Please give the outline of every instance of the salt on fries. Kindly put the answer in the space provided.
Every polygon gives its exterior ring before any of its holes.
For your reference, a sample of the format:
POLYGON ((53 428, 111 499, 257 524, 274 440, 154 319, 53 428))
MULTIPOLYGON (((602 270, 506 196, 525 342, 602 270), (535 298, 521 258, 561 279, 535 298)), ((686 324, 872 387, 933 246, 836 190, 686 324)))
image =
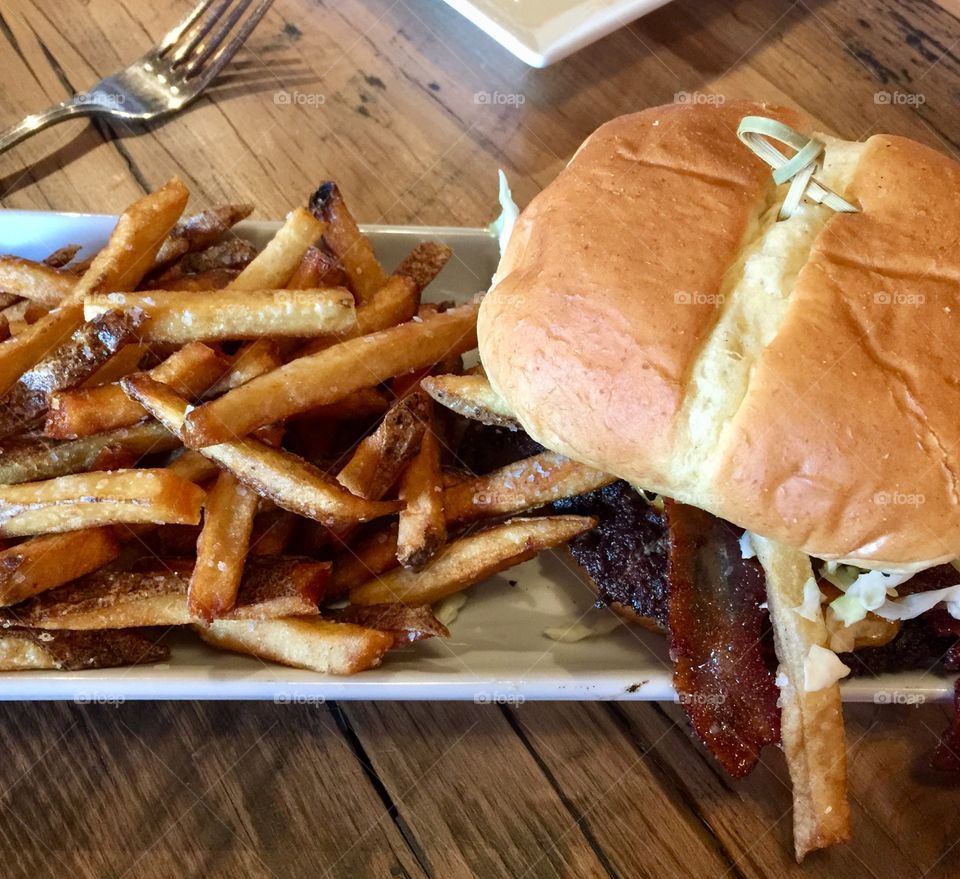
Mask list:
POLYGON ((453 308, 421 304, 421 296, 451 257, 451 249, 437 242, 420 243, 390 272, 381 265, 334 183, 321 185, 307 206, 295 210, 260 252, 231 229, 252 212, 249 205, 222 205, 182 219, 188 191, 176 180, 127 208, 103 248, 84 263, 66 246, 43 262, 0 256, 0 322, 12 336, 0 349, 0 669, 96 667, 165 659, 168 651, 145 632, 152 627, 185 626, 216 647, 332 674, 350 674, 379 664, 388 651, 415 640, 449 634, 431 613, 431 602, 583 532, 594 520, 571 515, 502 520, 574 491, 588 491, 610 479, 558 456, 531 459, 506 470, 449 483, 444 474, 452 417, 439 417, 430 394, 472 418, 492 411, 502 424, 514 422, 480 375, 459 375, 460 355, 475 347, 478 300, 453 308), (510 471, 537 475, 511 489, 510 471), (482 521, 491 528, 464 535, 464 525, 482 521), (501 498, 484 504, 484 492, 501 498), (333 609, 349 595, 354 603, 333 609))

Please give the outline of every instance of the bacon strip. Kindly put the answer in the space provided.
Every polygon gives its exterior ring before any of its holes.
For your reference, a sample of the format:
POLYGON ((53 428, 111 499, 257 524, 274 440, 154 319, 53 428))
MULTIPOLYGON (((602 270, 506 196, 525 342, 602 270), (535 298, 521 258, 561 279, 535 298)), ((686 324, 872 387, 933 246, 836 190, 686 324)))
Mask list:
POLYGON ((694 729, 718 762, 735 778, 744 777, 755 765, 764 746, 780 740, 780 712, 769 639, 770 625, 767 611, 761 607, 766 598, 764 572, 755 559, 742 559, 739 529, 701 510, 669 501, 665 502, 670 538, 669 572, 670 576, 669 617, 675 688, 694 729))

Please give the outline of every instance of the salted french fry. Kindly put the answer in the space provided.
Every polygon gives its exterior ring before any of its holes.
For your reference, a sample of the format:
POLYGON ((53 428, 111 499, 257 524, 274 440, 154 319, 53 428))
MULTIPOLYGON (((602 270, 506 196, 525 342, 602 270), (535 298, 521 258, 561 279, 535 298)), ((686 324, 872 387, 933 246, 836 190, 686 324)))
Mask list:
POLYGON ((414 281, 419 293, 429 286, 453 255, 452 249, 445 245, 435 242, 422 242, 416 246, 395 270, 393 274, 409 277, 414 281))
MULTIPOLYGON (((121 553, 118 538, 146 533, 157 526, 151 525, 121 526, 119 535, 114 527, 104 526, 32 537, 0 553, 0 604, 11 604, 56 587, 99 569, 114 560, 121 553)), ((186 450, 166 469, 191 482, 203 482, 219 473, 217 465, 195 452, 186 450)))
POLYGON ((62 305, 38 321, 17 337, 0 344, 0 393, 6 393, 21 375, 68 338, 83 322, 83 299, 94 292, 134 289, 151 266, 164 238, 177 221, 187 201, 189 191, 175 178, 155 192, 146 196, 129 206, 119 218, 107 244, 92 261, 62 305))
POLYGON ((173 461, 168 464, 166 469, 188 481, 199 484, 205 482, 218 474, 220 469, 215 462, 192 450, 184 449, 173 461))
POLYGON ((440 467, 440 450, 432 414, 432 408, 428 407, 425 428, 417 454, 410 462, 400 479, 399 498, 405 505, 400 511, 397 547, 398 560, 405 567, 420 570, 436 553, 445 542, 447 537, 444 497, 440 467))
POLYGON ((615 477, 585 466, 556 453, 545 452, 498 469, 489 474, 464 481, 449 487, 444 492, 444 505, 448 522, 459 524, 531 510, 560 499, 586 493, 615 482, 615 477))
POLYGON ((305 289, 344 286, 348 280, 346 274, 334 256, 317 247, 310 247, 306 251, 293 275, 287 283, 287 289, 305 289))
POLYGON ((370 301, 357 307, 358 334, 367 335, 408 322, 416 316, 419 303, 419 289, 412 279, 399 275, 392 275, 370 301))
POLYGON ((9 485, 44 480, 88 470, 119 469, 115 467, 94 466, 107 449, 129 453, 135 462, 145 455, 156 452, 171 451, 180 445, 180 441, 156 421, 142 423, 74 440, 58 441, 41 437, 22 442, 0 454, 0 483, 9 485))
MULTIPOLYGON (((2 619, 9 623, 43 629, 119 629, 155 626, 185 625, 193 622, 187 601, 190 573, 168 566, 166 570, 146 572, 105 570, 89 575, 42 594, 4 612, 2 619)), ((329 563, 300 559, 263 559, 252 561, 245 569, 234 607, 225 613, 227 618, 238 620, 261 620, 292 616, 317 616, 318 601, 329 573, 329 563)))
POLYGON ((240 270, 235 268, 219 267, 197 273, 178 275, 172 278, 162 275, 158 278, 140 286, 139 290, 163 289, 197 293, 223 290, 230 286, 239 276, 240 270))
POLYGON ((0 292, 6 293, 32 301, 48 308, 56 307, 65 299, 69 298, 79 278, 72 272, 64 271, 46 264, 14 256, 1 256, 0 261, 0 292))
POLYGON ((140 317, 112 313, 100 316, 80 326, 67 341, 59 346, 48 356, 25 372, 9 390, 0 397, 0 438, 35 425, 47 410, 51 392, 76 387, 88 379, 121 348, 137 338, 140 317))
POLYGON ((82 248, 80 244, 70 244, 57 249, 50 254, 43 260, 43 264, 58 269, 66 266, 73 261, 82 248))
POLYGON ((324 234, 325 224, 310 212, 301 208, 290 213, 285 223, 263 250, 238 276, 228 289, 242 291, 270 290, 284 287, 295 272, 304 254, 324 234))
POLYGON ((375 388, 361 388, 349 396, 339 401, 312 409, 300 414, 297 419, 314 419, 335 422, 361 418, 368 418, 386 413, 390 406, 387 396, 381 391, 375 388))
POLYGON ((137 370, 140 362, 149 350, 148 345, 136 343, 126 345, 114 354, 83 383, 82 387, 91 388, 116 382, 125 375, 137 370))
POLYGON ((28 299, 21 299, 1 309, 0 313, 6 320, 14 335, 21 333, 27 327, 33 324, 48 314, 50 309, 38 303, 28 299))
POLYGON ((374 253, 369 239, 361 233, 352 215, 346 205, 335 182, 330 181, 322 184, 312 197, 310 203, 311 210, 327 224, 323 236, 328 247, 339 260, 349 279, 360 305, 372 299, 374 295, 383 285, 386 279, 384 272, 374 253))
POLYGON ((814 578, 810 557, 800 551, 752 534, 752 542, 766 577, 768 605, 779 666, 782 745, 792 781, 794 842, 798 863, 808 852, 849 840, 851 835, 850 812, 847 795, 846 746, 839 682, 811 691, 807 691, 806 666, 816 650, 825 650, 828 644, 828 633, 822 614, 818 611, 816 620, 811 620, 796 611, 804 602, 805 584, 814 578))
POLYGON ((473 374, 465 375, 444 375, 427 377, 422 382, 422 386, 432 398, 442 405, 467 418, 486 424, 517 430, 520 425, 507 403, 491 387, 485 376, 473 374))
MULTIPOLYGON (((357 326, 355 335, 368 335, 409 321, 416 316, 419 303, 419 292, 415 282, 409 277, 398 275, 391 275, 371 300, 357 307, 356 312, 357 326)), ((323 337, 309 341, 296 355, 301 357, 317 353, 331 347, 332 339, 323 337)))
MULTIPOLYGON (((57 392, 51 395, 44 430, 46 436, 65 439, 86 436, 135 424, 147 415, 143 407, 127 396, 117 382, 96 387, 57 392)), ((197 398, 227 374, 230 368, 229 360, 200 342, 192 342, 173 353, 163 362, 146 374, 172 387, 180 394, 192 400, 197 398)))
POLYGON ((235 605, 259 500, 256 494, 244 486, 230 472, 222 471, 205 499, 203 527, 197 545, 197 555, 188 590, 188 608, 193 617, 207 622, 223 615, 235 605))
POLYGON ((433 637, 449 637, 449 632, 446 626, 437 619, 429 606, 412 607, 404 604, 378 604, 374 605, 350 605, 340 609, 326 612, 328 618, 390 633, 394 636, 397 646, 433 637))
POLYGON ((249 291, 230 289, 211 292, 199 298, 190 292, 168 291, 152 291, 145 293, 122 293, 94 294, 85 300, 84 313, 88 320, 115 309, 145 315, 139 334, 145 341, 179 343, 272 337, 337 336, 350 333, 356 328, 356 317, 352 295, 344 287, 328 290, 267 290, 249 291))
POLYGON ((135 631, 71 631, 43 632, 22 627, 11 626, 0 631, 0 671, 51 670, 76 671, 163 662, 169 659, 169 647, 142 633, 135 631))
MULTIPOLYGON (((374 519, 397 511, 399 504, 387 501, 370 501, 357 497, 297 456, 250 438, 204 447, 201 453, 221 465, 254 491, 283 508, 332 527, 374 519)), ((141 373, 121 380, 124 390, 139 402, 174 434, 181 434, 188 403, 166 386, 141 373)))
POLYGON ((414 321, 369 335, 342 342, 316 354, 299 358, 189 412, 184 437, 188 446, 199 447, 245 435, 262 426, 282 421, 291 416, 344 398, 360 388, 374 386, 398 374, 434 363, 452 351, 463 352, 476 346, 476 318, 479 304, 475 302, 419 322, 414 321))
POLYGON ((70 531, 102 525, 122 523, 199 523, 204 491, 177 475, 161 469, 142 469, 93 472, 63 476, 46 481, 0 486, 0 536, 19 536, 70 531))
POLYGON ((205 642, 219 648, 325 674, 347 675, 378 666, 387 651, 396 644, 393 634, 350 624, 321 619, 292 618, 262 621, 242 621, 216 620, 208 626, 198 626, 194 629, 205 642))
POLYGON ((274 341, 267 339, 259 339, 255 341, 244 343, 235 354, 229 369, 219 381, 212 385, 204 396, 215 397, 244 384, 252 379, 278 368, 282 363, 278 346, 274 341))
POLYGON ((248 556, 253 557, 282 555, 289 546, 299 523, 298 516, 263 500, 261 507, 253 522, 253 529, 249 542, 248 556), (261 509, 264 503, 269 509, 261 509))
POLYGON ((403 567, 392 570, 350 591, 350 603, 364 605, 398 602, 413 606, 433 603, 446 596, 462 590, 499 572, 529 559, 541 551, 557 546, 594 527, 597 521, 591 517, 568 516, 550 516, 546 517, 515 519, 460 539, 448 545, 419 573, 403 567))
POLYGON ((50 534, 34 537, 0 552, 0 605, 12 605, 95 571, 116 559, 120 552, 120 543, 110 527, 98 527, 58 534, 50 534))
POLYGON ((205 210, 180 221, 174 226, 160 248, 154 263, 154 270, 164 267, 177 260, 188 253, 201 250, 216 244, 229 229, 249 216, 253 210, 253 206, 248 204, 226 204, 205 210))
POLYGON ((389 410, 376 431, 361 441, 348 462, 337 475, 337 481, 355 495, 373 500, 382 498, 396 481, 419 449, 429 415, 429 398, 421 391, 399 401, 389 410))
POLYGON ((397 566, 398 525, 394 520, 363 537, 354 545, 339 550, 334 557, 330 586, 331 597, 339 597, 364 584, 379 575, 397 566))

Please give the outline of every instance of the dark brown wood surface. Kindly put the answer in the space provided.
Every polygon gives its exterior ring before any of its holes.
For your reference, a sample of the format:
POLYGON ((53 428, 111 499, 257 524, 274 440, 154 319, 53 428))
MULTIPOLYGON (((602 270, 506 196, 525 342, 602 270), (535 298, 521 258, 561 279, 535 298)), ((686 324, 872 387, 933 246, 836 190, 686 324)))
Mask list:
MULTIPOLYGON (((7 877, 486 877, 953 876, 960 868, 958 789, 925 766, 948 712, 944 706, 850 706, 847 711, 855 842, 795 866, 790 850, 790 797, 783 760, 773 751, 744 783, 732 783, 691 740, 677 706, 644 704, 373 704, 131 703, 108 705, 6 703, 0 706, 0 875, 7 877)), ((280 217, 322 178, 337 177, 361 221, 478 226, 495 212, 495 168, 507 169, 522 204, 548 182, 592 129, 612 116, 648 105, 714 95, 783 101, 798 106, 840 135, 858 139, 878 130, 905 134, 956 155, 960 148, 960 4, 953 0, 678 0, 544 72, 525 67, 439 0, 278 0, 250 44, 212 91, 187 112, 147 131, 78 120, 50 130, 0 158, 0 198, 3 206, 112 213, 176 173, 190 185, 197 205, 229 200, 254 201, 261 217, 280 217), (506 103, 486 102, 486 95, 511 96, 506 103)), ((111 72, 146 50, 188 6, 136 0, 5 0, 0 6, 0 124, 10 124, 111 72)))

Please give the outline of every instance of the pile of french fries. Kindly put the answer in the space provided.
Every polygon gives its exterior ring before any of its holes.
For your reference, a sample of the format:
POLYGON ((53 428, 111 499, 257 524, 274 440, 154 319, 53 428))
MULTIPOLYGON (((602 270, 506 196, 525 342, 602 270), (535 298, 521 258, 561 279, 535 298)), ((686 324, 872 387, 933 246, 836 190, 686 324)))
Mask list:
POLYGON ((417 639, 449 634, 430 609, 434 603, 592 528, 591 518, 535 513, 553 500, 593 490, 612 478, 547 452, 479 477, 462 470, 454 450, 460 416, 515 428, 513 417, 478 370, 463 372, 462 355, 476 347, 477 300, 453 307, 421 302, 421 295, 452 255, 443 244, 421 243, 392 273, 384 270, 333 183, 324 184, 260 252, 233 230, 252 208, 228 204, 182 219, 189 191, 175 179, 125 210, 105 247, 84 262, 69 243, 42 262, 0 256, 0 669, 78 669, 159 661, 168 655, 161 636, 174 626, 191 630, 212 646, 325 673, 348 674, 378 665, 388 650, 417 639))

